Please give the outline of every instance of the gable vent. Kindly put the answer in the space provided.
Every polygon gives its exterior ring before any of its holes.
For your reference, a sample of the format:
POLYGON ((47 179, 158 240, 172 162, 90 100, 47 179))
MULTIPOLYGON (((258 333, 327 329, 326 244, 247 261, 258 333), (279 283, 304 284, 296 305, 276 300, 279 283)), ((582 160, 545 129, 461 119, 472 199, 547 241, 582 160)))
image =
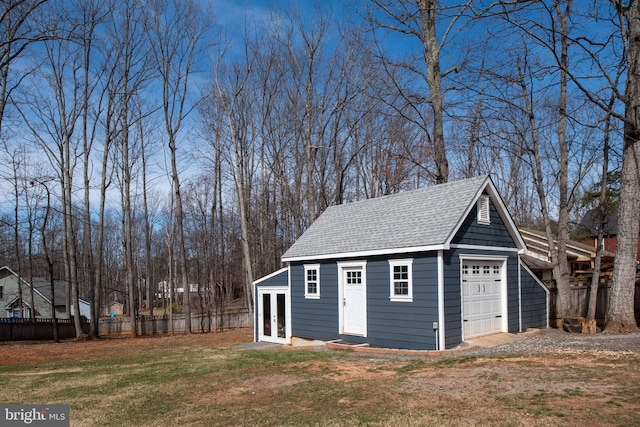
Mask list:
POLYGON ((478 218, 477 217, 478 223, 488 225, 490 224, 490 211, 489 196, 481 196, 478 200, 477 204, 478 218))

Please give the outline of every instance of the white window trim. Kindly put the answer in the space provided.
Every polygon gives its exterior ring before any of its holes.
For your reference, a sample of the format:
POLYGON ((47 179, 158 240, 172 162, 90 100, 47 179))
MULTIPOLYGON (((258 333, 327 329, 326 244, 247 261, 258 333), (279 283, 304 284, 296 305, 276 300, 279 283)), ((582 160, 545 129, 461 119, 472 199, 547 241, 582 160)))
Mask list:
POLYGON ((304 295, 306 299, 320 299, 320 264, 304 264, 304 295), (308 293, 308 277, 307 272, 310 270, 316 270, 316 287, 317 293, 308 293))
POLYGON ((413 302, 413 286, 412 267, 413 259, 400 259, 398 260, 389 260, 389 267, 390 289, 390 301, 399 302, 413 302), (395 291, 394 284, 394 266, 408 266, 408 295, 395 295, 394 292, 395 291))
POLYGON ((477 223, 485 225, 490 225, 490 200, 489 196, 483 195, 478 198, 477 204, 477 223))

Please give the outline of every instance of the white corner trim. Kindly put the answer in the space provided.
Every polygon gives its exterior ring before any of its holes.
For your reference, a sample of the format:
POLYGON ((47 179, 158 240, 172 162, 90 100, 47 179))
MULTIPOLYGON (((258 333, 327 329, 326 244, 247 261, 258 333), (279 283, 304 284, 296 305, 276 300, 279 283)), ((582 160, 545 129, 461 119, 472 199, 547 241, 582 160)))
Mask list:
POLYGON ((444 288, 444 262, 443 258, 444 250, 438 250, 437 260, 438 280, 437 284, 438 290, 438 328, 439 350, 443 350, 446 348, 445 331, 445 311, 444 288))

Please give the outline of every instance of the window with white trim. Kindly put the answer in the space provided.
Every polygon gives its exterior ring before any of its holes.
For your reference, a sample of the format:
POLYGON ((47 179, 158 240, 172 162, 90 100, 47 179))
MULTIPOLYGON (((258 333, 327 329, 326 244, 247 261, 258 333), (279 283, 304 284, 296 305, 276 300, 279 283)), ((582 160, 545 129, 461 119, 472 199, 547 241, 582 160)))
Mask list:
POLYGON ((413 298, 412 264, 413 259, 405 259, 401 260, 389 260, 390 270, 390 300, 393 301, 412 302, 413 298))
POLYGON ((304 265, 305 283, 305 298, 315 299, 320 298, 320 264, 314 264, 312 265, 304 265))
POLYGON ((477 204, 477 210, 478 214, 477 216, 477 220, 479 224, 490 225, 490 207, 489 196, 483 195, 478 199, 477 204))

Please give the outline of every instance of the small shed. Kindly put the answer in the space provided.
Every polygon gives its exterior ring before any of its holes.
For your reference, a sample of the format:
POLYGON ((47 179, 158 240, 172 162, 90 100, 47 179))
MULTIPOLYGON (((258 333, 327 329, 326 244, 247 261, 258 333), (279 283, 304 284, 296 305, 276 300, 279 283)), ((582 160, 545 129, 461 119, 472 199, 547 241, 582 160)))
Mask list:
POLYGON ((255 282, 256 308, 256 341, 290 342, 293 337, 324 341, 341 340, 381 347, 428 350, 449 349, 470 338, 501 332, 520 332, 530 328, 543 328, 548 326, 548 291, 520 259, 527 249, 490 176, 473 178, 353 203, 329 207, 281 257, 287 267, 255 282))
POLYGON ((112 312, 114 316, 119 316, 123 315, 124 309, 124 304, 116 301, 112 301, 102 305, 101 316, 104 317, 109 317, 112 312))

